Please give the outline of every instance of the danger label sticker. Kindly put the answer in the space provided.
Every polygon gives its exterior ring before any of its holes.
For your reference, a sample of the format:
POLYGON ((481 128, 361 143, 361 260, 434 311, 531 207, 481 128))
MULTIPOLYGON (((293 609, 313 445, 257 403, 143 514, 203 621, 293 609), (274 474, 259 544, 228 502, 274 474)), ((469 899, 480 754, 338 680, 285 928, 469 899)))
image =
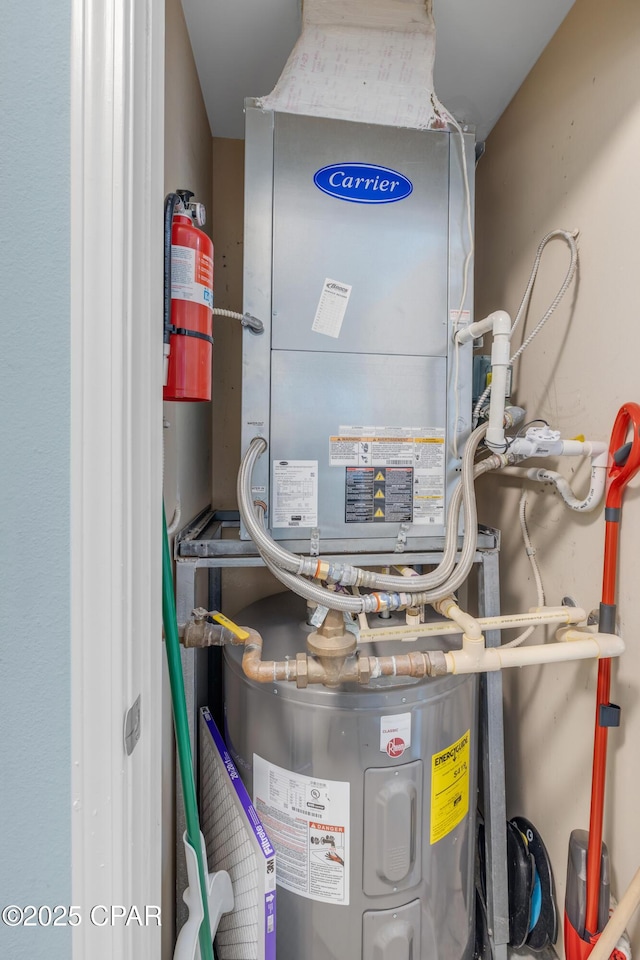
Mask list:
POLYGON ((350 783, 313 778, 277 766, 254 754, 253 765, 254 805, 276 851, 276 881, 279 886, 299 895, 317 901, 345 906, 349 904, 349 845, 350 783))
MULTIPOLYGON (((346 522, 403 522, 409 520, 417 524, 444 524, 445 488, 445 433, 443 429, 395 426, 352 426, 339 426, 338 434, 329 438, 329 464, 334 467, 359 468, 360 484, 369 484, 369 468, 378 468, 373 476, 375 505, 370 517, 368 497, 363 496, 368 508, 360 507, 361 512, 367 514, 366 520, 356 519, 352 500, 347 495, 346 522), (412 471, 410 479, 411 487, 408 510, 405 503, 406 492, 400 498, 398 509, 394 511, 389 501, 386 488, 379 485, 388 484, 390 468, 403 468, 412 471)), ((399 473, 391 476, 397 481, 403 476, 399 473)), ((349 475, 355 480, 358 473, 354 472, 349 475)))
POLYGON ((434 844, 451 832, 467 815, 469 808, 470 760, 470 729, 461 738, 442 751, 432 756, 430 844, 434 844))
POLYGON ((412 518, 413 504, 413 467, 383 467, 379 468, 367 467, 347 467, 345 485, 345 523, 366 522, 410 522, 412 518))

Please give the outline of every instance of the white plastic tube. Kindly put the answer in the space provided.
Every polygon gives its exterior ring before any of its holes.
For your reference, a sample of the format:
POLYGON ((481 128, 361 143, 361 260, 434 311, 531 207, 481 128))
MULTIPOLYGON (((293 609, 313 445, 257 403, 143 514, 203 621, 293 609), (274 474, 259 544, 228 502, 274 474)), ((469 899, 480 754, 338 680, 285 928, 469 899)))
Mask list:
POLYGON ((506 401, 507 376, 510 363, 511 318, 505 311, 499 310, 457 332, 454 338, 457 347, 490 331, 493 335, 491 362, 491 393, 489 417, 489 424, 485 441, 486 447, 501 454, 506 449, 504 429, 504 416, 506 401))
MULTIPOLYGON (((556 454, 567 456, 589 456, 591 460, 590 486, 587 495, 582 499, 576 496, 569 482, 559 472, 541 468, 529 468, 507 467, 503 473, 508 476, 516 476, 538 482, 550 482, 554 484, 568 507, 578 512, 592 512, 600 503, 605 492, 608 461, 608 449, 606 444, 601 441, 560 440, 558 444, 559 448, 556 454)), ((518 452, 519 440, 515 440, 510 447, 510 452, 518 452)))
POLYGON ((600 503, 605 492, 607 468, 606 466, 596 466, 592 465, 590 487, 586 497, 580 500, 576 497, 569 482, 558 472, 544 469, 527 469, 527 477, 538 482, 550 482, 555 485, 566 505, 572 510, 585 513, 594 511, 600 503))
MULTIPOLYGON (((526 491, 522 491, 519 505, 519 518, 525 551, 530 562, 536 588, 537 607, 541 608, 545 606, 545 595, 540 571, 536 558, 536 551, 531 541, 526 517, 527 497, 526 491)), ((535 630, 535 626, 532 625, 512 640, 503 644, 503 648, 514 648, 519 646, 527 640, 535 630)))
POLYGON ((491 393, 489 413, 489 425, 485 439, 485 443, 488 448, 498 453, 505 452, 504 413, 506 400, 507 377, 510 364, 510 351, 511 317, 504 311, 498 311, 494 314, 493 331, 493 339, 491 359, 491 393))
MULTIPOLYGON (((543 251, 548 243, 555 238, 559 238, 565 241, 570 249, 570 263, 562 284, 548 309, 530 334, 510 359, 511 365, 517 360, 539 332, 558 306, 572 281, 578 265, 577 231, 568 231, 561 229, 555 229, 546 234, 539 244, 530 277, 524 294, 511 329, 512 335, 527 310, 537 275, 543 251)), ((473 424, 477 423, 487 398, 492 391, 492 383, 485 390, 478 400, 473 412, 473 424)))
POLYGON ((620 656, 624 652, 625 646, 624 641, 619 636, 608 634, 588 634, 583 632, 568 630, 564 637, 572 642, 561 642, 512 648, 496 647, 476 649, 477 643, 465 645, 462 650, 444 653, 448 672, 454 674, 491 672, 510 667, 585 659, 600 659, 620 656), (571 633, 581 638, 572 639, 571 633))
POLYGON ((477 619, 470 614, 462 610, 456 602, 455 596, 447 596, 438 601, 433 604, 435 610, 459 626, 465 639, 473 641, 478 641, 483 642, 483 638, 482 629, 477 619))

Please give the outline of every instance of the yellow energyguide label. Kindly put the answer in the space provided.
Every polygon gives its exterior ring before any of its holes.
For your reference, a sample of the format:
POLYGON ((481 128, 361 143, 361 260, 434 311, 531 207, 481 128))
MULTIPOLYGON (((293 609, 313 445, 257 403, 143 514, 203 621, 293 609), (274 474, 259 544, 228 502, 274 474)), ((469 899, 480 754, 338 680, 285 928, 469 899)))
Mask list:
POLYGON ((470 741, 470 729, 463 736, 448 747, 432 756, 430 844, 434 844, 451 832, 467 815, 469 807, 470 741))

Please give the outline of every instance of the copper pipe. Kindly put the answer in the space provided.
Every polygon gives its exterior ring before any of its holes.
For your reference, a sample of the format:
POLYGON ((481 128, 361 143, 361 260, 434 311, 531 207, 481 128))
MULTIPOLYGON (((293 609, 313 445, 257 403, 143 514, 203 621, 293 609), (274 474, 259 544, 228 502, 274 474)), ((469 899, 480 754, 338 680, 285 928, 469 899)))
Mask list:
POLYGON ((306 687, 308 683, 320 683, 332 686, 345 683, 367 684, 370 680, 383 676, 390 676, 422 678, 428 675, 439 675, 446 672, 445 656, 438 652, 415 652, 394 656, 371 657, 351 655, 336 663, 336 658, 316 658, 300 652, 295 660, 273 661, 262 661, 263 640, 258 632, 250 628, 244 628, 250 634, 244 644, 242 667, 246 676, 255 682, 266 683, 281 681, 295 681, 299 687, 306 687))

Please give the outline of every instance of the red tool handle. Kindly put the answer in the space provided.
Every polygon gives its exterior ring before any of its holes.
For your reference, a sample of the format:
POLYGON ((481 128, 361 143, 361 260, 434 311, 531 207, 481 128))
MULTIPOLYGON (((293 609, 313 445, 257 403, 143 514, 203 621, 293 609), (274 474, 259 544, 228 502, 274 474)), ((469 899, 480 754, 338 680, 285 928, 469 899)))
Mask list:
MULTIPOLYGON (((640 405, 628 402, 619 411, 611 434, 605 513, 605 537, 603 583, 600 629, 606 632, 615 632, 615 602, 617 579, 618 538, 622 497, 626 486, 640 468, 640 405), (631 427, 632 431, 630 441, 626 442, 631 427)), ((585 920, 585 936, 596 935, 598 926, 601 856, 608 726, 603 717, 603 708, 608 709, 610 704, 611 661, 607 658, 599 661, 598 672, 590 819, 587 861, 587 896, 585 920)))

